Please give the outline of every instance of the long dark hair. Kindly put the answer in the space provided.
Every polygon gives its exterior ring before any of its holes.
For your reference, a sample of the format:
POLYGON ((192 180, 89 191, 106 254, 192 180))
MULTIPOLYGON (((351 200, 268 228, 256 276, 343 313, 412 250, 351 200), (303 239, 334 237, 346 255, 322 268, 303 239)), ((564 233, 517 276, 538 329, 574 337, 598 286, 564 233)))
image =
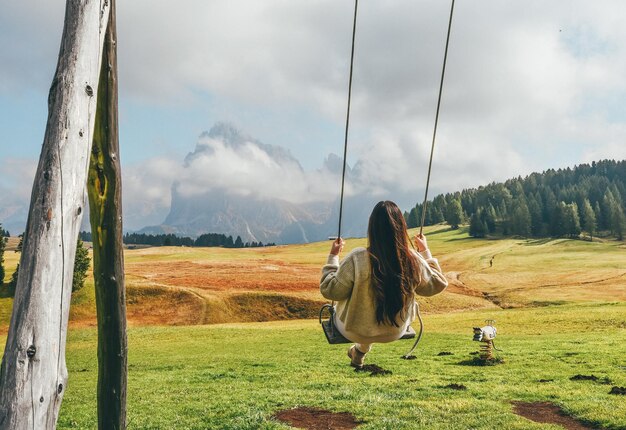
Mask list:
POLYGON ((406 223, 400 210, 394 202, 388 201, 381 201, 375 206, 369 219, 368 232, 369 245, 368 249, 371 263, 371 283, 376 300, 376 317, 379 324, 385 323, 399 327, 396 317, 400 311, 406 309, 407 303, 414 300, 413 286, 420 281, 420 272, 417 260, 411 250, 406 223))

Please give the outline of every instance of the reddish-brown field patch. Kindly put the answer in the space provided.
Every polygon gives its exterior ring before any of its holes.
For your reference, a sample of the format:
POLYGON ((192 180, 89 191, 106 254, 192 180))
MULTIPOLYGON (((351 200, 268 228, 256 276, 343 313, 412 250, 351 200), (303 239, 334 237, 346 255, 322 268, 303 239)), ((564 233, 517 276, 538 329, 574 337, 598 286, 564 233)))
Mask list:
POLYGON ((193 288, 197 288, 210 291, 255 291, 294 292, 317 291, 319 287, 318 280, 321 268, 293 263, 289 264, 281 261, 253 260, 234 262, 223 261, 198 263, 189 261, 165 261, 156 263, 146 262, 128 264, 126 268, 127 273, 152 281, 171 286, 193 288))
POLYGON ((131 287, 127 288, 127 317, 132 323, 140 325, 157 325, 161 324, 172 325, 186 325, 202 323, 206 305, 204 300, 191 292, 180 289, 171 289, 159 287, 131 287))
POLYGON ((330 429, 337 430, 348 430, 356 428, 360 423, 351 413, 345 412, 333 412, 317 408, 301 407, 292 409, 280 411, 274 414, 274 418, 288 424, 293 427, 309 430, 326 430, 330 429))
POLYGON ((553 403, 545 402, 512 402, 514 412, 519 415, 532 421, 542 423, 555 424, 560 425, 569 430, 581 430, 594 429, 564 413, 562 409, 553 403))

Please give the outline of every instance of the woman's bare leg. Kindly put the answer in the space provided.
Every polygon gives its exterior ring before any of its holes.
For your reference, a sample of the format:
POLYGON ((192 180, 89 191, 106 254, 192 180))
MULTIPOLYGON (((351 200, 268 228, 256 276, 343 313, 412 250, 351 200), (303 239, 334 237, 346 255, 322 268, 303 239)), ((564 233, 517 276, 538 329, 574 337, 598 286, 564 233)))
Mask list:
POLYGON ((373 344, 360 343, 356 343, 355 345, 358 351, 359 351, 364 354, 368 353, 371 349, 373 344))

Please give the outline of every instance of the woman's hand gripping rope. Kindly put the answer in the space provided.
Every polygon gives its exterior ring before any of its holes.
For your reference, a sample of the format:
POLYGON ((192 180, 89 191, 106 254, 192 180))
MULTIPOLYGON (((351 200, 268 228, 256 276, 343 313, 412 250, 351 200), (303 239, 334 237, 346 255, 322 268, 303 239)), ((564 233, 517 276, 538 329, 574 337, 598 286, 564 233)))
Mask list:
POLYGON ((332 243, 330 253, 332 255, 338 255, 342 251, 345 244, 345 242, 342 238, 338 238, 332 243))
POLYGON ((423 252, 427 250, 428 250, 428 246, 426 237, 421 233, 420 233, 413 237, 414 241, 414 242, 418 252, 423 252))

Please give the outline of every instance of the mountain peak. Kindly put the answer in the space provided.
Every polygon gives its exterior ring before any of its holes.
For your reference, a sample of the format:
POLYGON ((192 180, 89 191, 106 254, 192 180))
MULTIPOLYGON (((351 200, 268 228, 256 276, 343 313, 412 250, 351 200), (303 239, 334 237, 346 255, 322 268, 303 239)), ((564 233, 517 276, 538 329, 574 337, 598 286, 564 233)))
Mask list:
POLYGON ((220 121, 215 123, 208 132, 203 132, 200 137, 200 141, 204 138, 208 138, 222 141, 229 146, 235 147, 248 142, 261 143, 256 140, 242 133, 234 124, 224 121, 220 121))
MULTIPOLYGON (((343 158, 331 152, 325 159, 323 165, 326 170, 332 173, 340 175, 343 169, 343 158)), ((346 165, 346 172, 349 176, 351 170, 349 165, 346 165)))
POLYGON ((230 122, 220 121, 214 124, 208 132, 203 132, 200 136, 194 152, 189 153, 185 159, 185 164, 186 168, 200 154, 212 154, 213 150, 212 146, 206 142, 210 140, 222 142, 226 147, 238 151, 246 145, 253 145, 265 152, 271 159, 280 165, 286 165, 291 164, 297 166, 298 169, 302 169, 298 160, 292 155, 290 151, 282 146, 267 144, 244 133, 230 122))

